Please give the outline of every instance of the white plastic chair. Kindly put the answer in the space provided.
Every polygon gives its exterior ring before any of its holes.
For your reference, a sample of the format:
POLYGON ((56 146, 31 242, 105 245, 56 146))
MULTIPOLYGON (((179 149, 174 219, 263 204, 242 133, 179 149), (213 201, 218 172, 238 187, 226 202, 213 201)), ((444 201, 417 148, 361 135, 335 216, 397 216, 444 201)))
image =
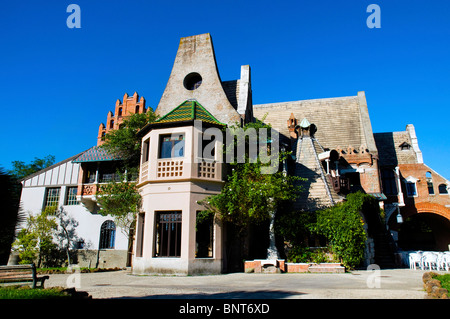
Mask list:
POLYGON ((444 254, 446 253, 442 254, 440 261, 440 265, 441 269, 446 271, 450 271, 450 254, 444 254))
POLYGON ((418 253, 410 253, 409 256, 409 263, 410 269, 412 269, 416 270, 418 265, 421 270, 423 267, 422 258, 422 254, 418 253))
POLYGON ((426 269, 433 270, 433 269, 437 270, 438 266, 438 255, 434 253, 429 253, 425 254, 424 252, 422 259, 423 268, 424 270, 426 269))
POLYGON ((437 255, 437 270, 445 270, 445 263, 444 256, 445 256, 442 252, 438 252, 436 253, 437 255))

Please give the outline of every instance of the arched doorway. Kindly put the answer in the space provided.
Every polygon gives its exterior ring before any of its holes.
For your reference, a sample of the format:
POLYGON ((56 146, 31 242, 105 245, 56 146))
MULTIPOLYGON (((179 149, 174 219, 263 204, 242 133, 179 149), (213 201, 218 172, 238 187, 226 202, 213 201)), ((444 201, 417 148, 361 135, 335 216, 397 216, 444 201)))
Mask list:
POLYGON ((450 239, 450 221, 446 218, 438 214, 422 212, 405 218, 402 224, 397 224, 398 238, 398 247, 405 251, 412 250, 445 251, 449 249, 450 239))

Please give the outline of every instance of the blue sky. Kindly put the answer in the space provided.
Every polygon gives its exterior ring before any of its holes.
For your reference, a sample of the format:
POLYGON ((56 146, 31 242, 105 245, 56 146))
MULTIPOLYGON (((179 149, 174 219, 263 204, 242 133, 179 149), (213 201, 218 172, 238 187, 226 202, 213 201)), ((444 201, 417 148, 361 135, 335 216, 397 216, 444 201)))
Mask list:
POLYGON ((248 64, 252 67, 253 100, 254 104, 355 95, 359 91, 365 91, 374 132, 402 131, 410 123, 414 124, 425 163, 445 177, 450 178, 449 106, 450 100, 450 1, 397 0, 297 1, 202 1, 143 1, 58 0, 50 1, 4 1, 0 15, 1 62, 0 91, 3 118, 0 128, 0 166, 9 169, 13 160, 29 161, 52 153, 59 162, 96 144, 99 123, 105 122, 107 113, 126 92, 131 95, 136 91, 147 100, 147 106, 156 107, 169 77, 180 38, 201 33, 211 33, 213 39, 221 80, 231 80, 239 78, 241 65, 248 64), (66 26, 67 6, 73 2, 81 7, 81 29, 70 29, 66 26), (366 7, 373 2, 381 7, 381 29, 368 29, 366 7))

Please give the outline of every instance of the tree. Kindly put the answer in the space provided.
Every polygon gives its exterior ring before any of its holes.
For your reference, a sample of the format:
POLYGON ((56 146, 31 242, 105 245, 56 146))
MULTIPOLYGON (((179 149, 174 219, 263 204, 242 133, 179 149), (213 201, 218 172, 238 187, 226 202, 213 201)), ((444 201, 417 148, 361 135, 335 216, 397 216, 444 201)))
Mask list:
MULTIPOLYGON (((128 237, 129 251, 131 250, 136 215, 140 210, 142 198, 136 186, 136 182, 128 181, 128 177, 138 174, 141 148, 141 138, 137 134, 140 129, 157 118, 152 109, 148 108, 146 113, 136 113, 125 118, 120 128, 110 132, 105 136, 105 142, 102 146, 108 153, 116 155, 121 158, 122 162, 127 174, 121 178, 122 182, 111 182, 106 185, 102 185, 98 193, 98 203, 101 208, 100 213, 105 216, 110 214, 115 220, 116 225, 120 227, 124 235, 128 237)), ((126 262, 130 264, 130 257, 126 262)))
POLYGON ((123 161, 125 166, 128 170, 132 169, 136 169, 139 163, 141 147, 141 138, 137 136, 137 132, 147 124, 153 121, 157 118, 155 114, 151 108, 149 108, 146 113, 138 113, 125 117, 123 122, 118 130, 114 130, 105 135, 105 141, 101 147, 105 149, 108 153, 118 155, 123 161))
POLYGON ((59 243, 59 248, 65 251, 67 259, 67 263, 69 267, 71 266, 70 247, 71 249, 73 241, 78 240, 82 240, 76 234, 76 228, 79 224, 77 220, 70 216, 68 214, 64 209, 62 205, 59 210, 55 210, 54 216, 55 216, 58 222, 58 228, 59 232, 56 233, 57 242, 59 243), (64 246, 64 239, 67 242, 64 246))
MULTIPOLYGON (((269 220, 278 207, 297 198, 301 189, 297 182, 303 178, 293 176, 289 176, 279 169, 290 152, 280 152, 274 163, 264 164, 259 156, 250 158, 248 151, 242 154, 236 154, 234 161, 230 163, 231 171, 226 180, 221 192, 216 195, 210 196, 199 202, 220 221, 231 223, 236 234, 230 234, 230 237, 240 241, 244 240, 246 231, 250 225, 257 225, 269 220), (261 169, 268 165, 274 165, 276 169, 274 174, 264 174, 261 169)), ((244 137, 237 136, 234 144, 226 146, 224 152, 230 152, 230 148, 238 149, 240 147, 239 143, 245 143, 247 147, 244 149, 249 149, 251 139, 245 134, 248 129, 254 129, 257 131, 271 127, 260 122, 246 124, 241 130, 230 129, 244 133, 244 137)), ((267 136, 269 139, 274 137, 267 136)))
POLYGON ((55 213, 56 207, 48 207, 37 215, 29 215, 26 221, 26 227, 20 231, 14 244, 15 248, 19 253, 20 263, 25 264, 33 263, 37 258, 37 267, 39 267, 43 264, 48 265, 54 250, 57 249, 57 245, 53 241, 53 237, 56 233, 58 226, 54 218, 50 218, 48 217, 55 213))
POLYGON ((55 163, 55 155, 48 155, 42 158, 35 157, 33 161, 29 164, 25 164, 25 162, 21 161, 13 161, 12 163, 13 169, 8 173, 14 176, 19 180, 25 177, 43 169, 47 168, 55 163))
MULTIPOLYGON (((114 218, 116 225, 120 228, 122 232, 128 239, 128 251, 131 251, 132 244, 132 240, 134 233, 135 222, 137 214, 140 211, 142 199, 135 182, 126 181, 118 182, 113 181, 101 187, 98 193, 97 200, 100 207, 100 213, 104 216, 110 215, 114 218)), ((131 260, 127 260, 128 265, 131 260)))
POLYGON ((0 201, 2 206, 2 210, 0 226, 0 264, 3 265, 7 264, 12 244, 14 241, 18 231, 18 226, 25 221, 25 216, 23 212, 20 208, 20 186, 15 177, 4 172, 4 170, 0 167, 0 201))
POLYGON ((70 253, 71 243, 75 240, 79 239, 76 233, 76 229, 78 222, 67 214, 63 207, 59 209, 55 206, 45 208, 39 215, 30 214, 26 220, 26 226, 20 231, 14 244, 14 250, 19 251, 19 263, 23 264, 36 263, 39 268, 42 265, 49 267, 60 267, 66 258, 69 267, 71 263, 70 253))

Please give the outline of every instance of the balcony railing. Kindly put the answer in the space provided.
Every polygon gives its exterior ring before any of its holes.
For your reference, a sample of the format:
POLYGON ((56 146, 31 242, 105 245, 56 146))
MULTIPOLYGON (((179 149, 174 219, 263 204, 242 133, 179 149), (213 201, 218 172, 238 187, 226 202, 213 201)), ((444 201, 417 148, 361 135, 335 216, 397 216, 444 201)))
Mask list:
POLYGON ((164 179, 171 178, 183 177, 183 160, 166 159, 162 159, 157 161, 157 172, 156 176, 159 180, 160 177, 164 179))
POLYGON ((200 158, 196 161, 192 163, 185 162, 185 159, 179 159, 174 158, 170 159, 159 159, 154 163, 146 162, 141 164, 140 169, 140 176, 139 183, 150 182, 155 182, 167 180, 190 179, 221 180, 222 176, 221 171, 221 164, 211 159, 204 159, 200 158))
POLYGON ((210 161, 202 160, 198 165, 197 177, 202 178, 212 179, 216 179, 217 173, 217 163, 214 161, 210 161))
POLYGON ((140 182, 144 182, 148 180, 149 166, 150 166, 148 161, 146 162, 141 164, 140 171, 140 182))

